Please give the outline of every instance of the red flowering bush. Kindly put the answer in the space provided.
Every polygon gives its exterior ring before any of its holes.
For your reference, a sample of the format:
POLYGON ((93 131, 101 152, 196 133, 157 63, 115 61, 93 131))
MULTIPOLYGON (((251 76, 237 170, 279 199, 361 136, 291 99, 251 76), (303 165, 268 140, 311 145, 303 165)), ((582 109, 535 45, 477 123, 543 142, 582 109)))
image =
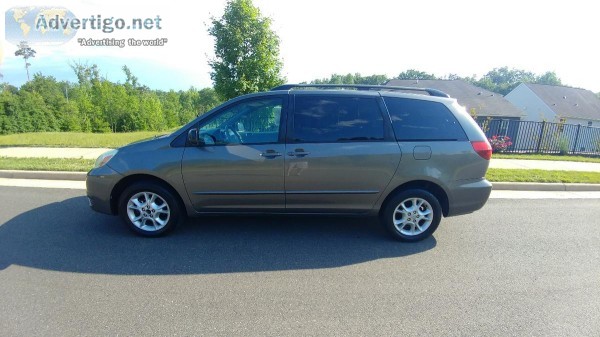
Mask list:
POLYGON ((509 136, 499 136, 495 135, 488 139, 494 153, 498 152, 502 152, 504 151, 513 144, 509 136))

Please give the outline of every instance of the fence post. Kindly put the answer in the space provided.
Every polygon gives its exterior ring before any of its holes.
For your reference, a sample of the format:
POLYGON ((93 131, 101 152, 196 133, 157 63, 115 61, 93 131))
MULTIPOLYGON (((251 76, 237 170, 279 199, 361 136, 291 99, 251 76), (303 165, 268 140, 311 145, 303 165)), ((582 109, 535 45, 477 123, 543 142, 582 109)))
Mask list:
POLYGON ((541 128, 539 137, 536 148, 536 153, 540 153, 541 142, 542 142, 543 137, 546 125, 546 121, 544 121, 542 122, 542 126, 541 128))
POLYGON ((582 124, 578 124, 576 132, 575 141, 571 152, 573 153, 571 154, 575 154, 577 147, 577 143, 579 138, 581 125, 582 124))

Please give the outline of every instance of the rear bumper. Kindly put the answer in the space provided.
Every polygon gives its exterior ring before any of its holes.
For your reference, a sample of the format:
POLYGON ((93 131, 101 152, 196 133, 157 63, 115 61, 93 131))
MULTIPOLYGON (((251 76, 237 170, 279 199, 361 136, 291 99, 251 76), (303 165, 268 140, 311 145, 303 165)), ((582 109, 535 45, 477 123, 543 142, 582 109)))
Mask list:
POLYGON ((474 180, 466 180, 456 181, 454 186, 450 189, 451 193, 449 203, 449 211, 447 216, 453 216, 470 213, 480 209, 485 205, 490 195, 492 188, 492 184, 484 178, 480 179, 474 180))
POLYGON ((116 210, 111 209, 111 194, 114 187, 122 177, 121 175, 106 165, 89 171, 86 178, 86 191, 90 206, 93 210, 102 213, 114 215, 116 210))

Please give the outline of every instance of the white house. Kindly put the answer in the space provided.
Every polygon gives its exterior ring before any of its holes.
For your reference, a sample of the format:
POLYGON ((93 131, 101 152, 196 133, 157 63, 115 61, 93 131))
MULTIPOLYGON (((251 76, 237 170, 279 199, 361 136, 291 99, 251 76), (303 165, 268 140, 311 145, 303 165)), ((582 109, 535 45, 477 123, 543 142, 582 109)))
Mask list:
POLYGON ((501 95, 473 85, 463 80, 404 80, 394 79, 387 82, 386 85, 391 86, 418 87, 431 88, 443 91, 452 97, 457 99, 458 103, 466 108, 469 113, 479 121, 487 119, 510 120, 519 120, 523 117, 523 112, 508 101, 501 95))
POLYGON ((506 101, 507 100, 523 111, 525 121, 542 121, 600 127, 600 98, 594 93, 588 90, 568 87, 522 83, 505 96, 506 101))

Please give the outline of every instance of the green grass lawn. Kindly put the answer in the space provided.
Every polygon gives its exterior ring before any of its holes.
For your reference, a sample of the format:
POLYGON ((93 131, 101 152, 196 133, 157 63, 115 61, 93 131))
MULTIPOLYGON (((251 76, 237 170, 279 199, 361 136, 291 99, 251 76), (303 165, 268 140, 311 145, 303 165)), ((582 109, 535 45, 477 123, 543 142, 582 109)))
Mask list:
POLYGON ((492 155, 492 159, 512 159, 535 160, 562 161, 587 162, 600 163, 600 157, 587 157, 583 156, 563 155, 541 154, 511 154, 495 153, 492 155))
MULTIPOLYGON (((496 182, 530 182, 553 183, 596 183, 600 184, 600 172, 549 171, 545 170, 505 169, 489 169, 486 176, 489 181, 496 182)), ((5 170, 27 170, 50 171, 75 171, 88 172, 93 166, 95 161, 90 159, 54 158, 22 158, 0 157, 0 169, 5 170)))
POLYGON ((38 146, 61 147, 107 148, 114 148, 122 146, 132 142, 168 133, 175 130, 167 131, 148 131, 124 133, 94 133, 72 132, 50 132, 28 133, 5 135, 0 135, 0 146, 38 146))
POLYGON ((486 177, 489 181, 496 182, 529 182, 552 183, 600 183, 600 172, 589 172, 567 171, 541 170, 511 169, 494 169, 490 168, 487 172, 486 177))
POLYGON ((0 157, 0 170, 21 170, 44 171, 75 171, 88 172, 93 166, 96 160, 90 159, 60 158, 22 158, 0 157))

